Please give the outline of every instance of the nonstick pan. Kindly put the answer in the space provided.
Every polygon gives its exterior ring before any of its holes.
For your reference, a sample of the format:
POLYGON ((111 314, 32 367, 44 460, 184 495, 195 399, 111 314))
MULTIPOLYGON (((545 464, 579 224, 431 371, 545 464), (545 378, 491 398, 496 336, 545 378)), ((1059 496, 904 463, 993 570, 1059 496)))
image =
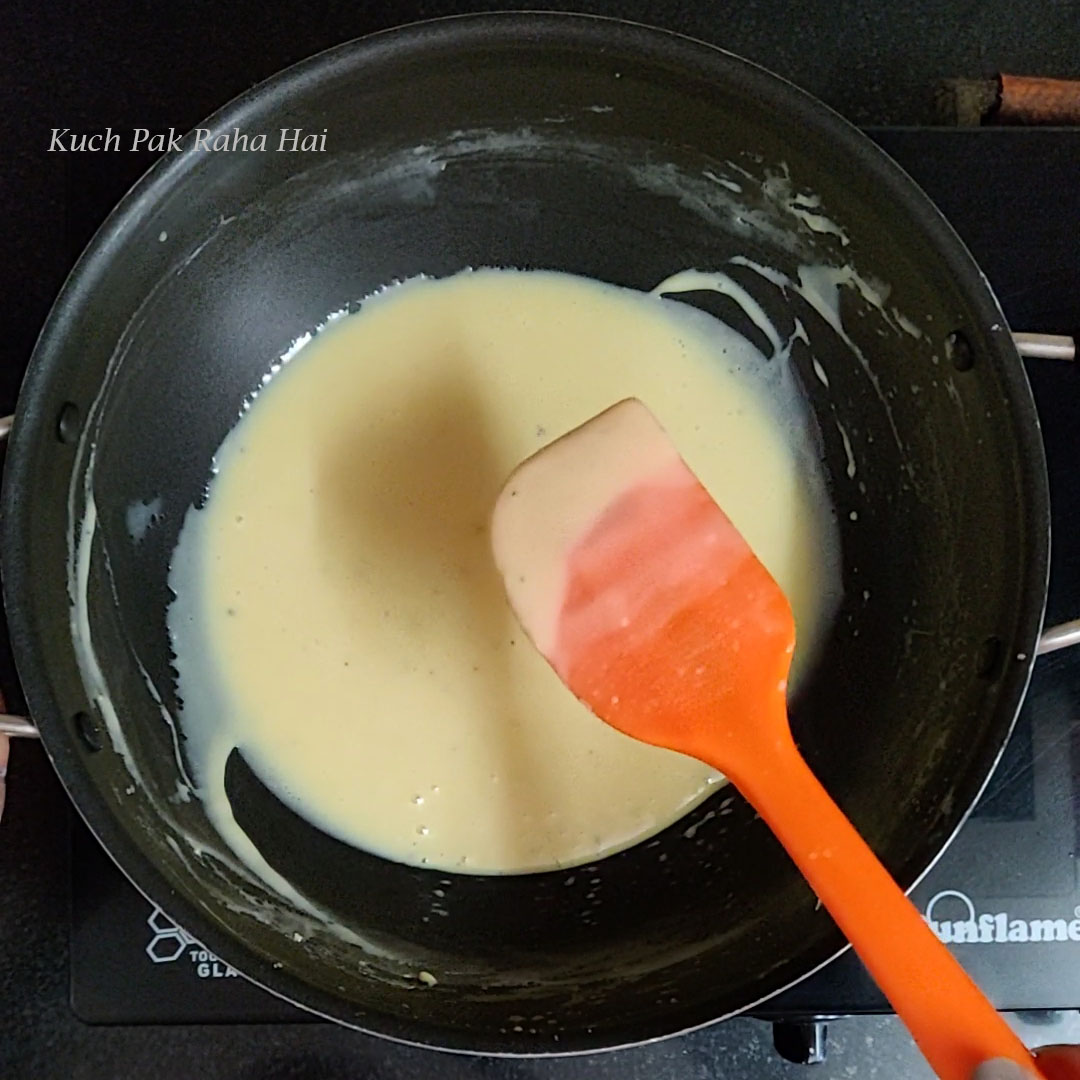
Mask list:
MULTIPOLYGON (((691 1028, 750 1007, 825 963, 844 942, 769 832, 736 795, 724 790, 650 842, 577 870, 501 878, 446 874, 392 863, 329 839, 281 805, 234 753, 227 779, 237 818, 270 865, 338 924, 335 929, 246 874, 211 830, 198 800, 182 798, 176 695, 165 623, 168 562, 187 508, 203 500, 215 452, 249 394, 298 337, 390 281, 481 266, 550 267, 646 290, 680 268, 726 269, 789 336, 798 318, 807 333, 791 353, 817 418, 842 532, 845 596, 820 662, 793 714, 797 736, 811 765, 902 885, 911 886, 947 844, 983 787, 1009 734, 1027 684, 1043 613, 1048 561, 1048 505, 1041 441, 1029 388, 1000 311, 979 269, 935 209, 898 167, 829 109, 765 71, 701 43, 618 21, 560 15, 502 15, 426 23, 339 47, 291 69, 231 103, 156 165, 110 216, 72 273, 42 332, 21 395, 3 483, 2 562, 13 646, 29 707, 66 790, 100 840, 136 885, 207 947, 261 985, 327 1017, 387 1036, 442 1048, 503 1053, 557 1053, 618 1046, 691 1028), (835 286, 812 303, 794 286, 807 266, 825 267, 835 286), (154 527, 134 543, 126 516, 132 505, 155 506, 154 527), (205 149, 232 133, 267 134, 267 149, 205 149), (326 138, 278 150, 280 131, 326 138), (89 633, 93 656, 75 647, 89 633)), ((759 331, 729 297, 687 295, 753 338, 759 331)))

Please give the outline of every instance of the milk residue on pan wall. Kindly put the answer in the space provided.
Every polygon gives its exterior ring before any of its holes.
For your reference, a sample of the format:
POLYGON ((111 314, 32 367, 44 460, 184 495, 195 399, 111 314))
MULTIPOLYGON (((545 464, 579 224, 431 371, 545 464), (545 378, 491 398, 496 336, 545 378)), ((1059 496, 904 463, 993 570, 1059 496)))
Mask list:
POLYGON ((796 679, 834 610, 839 592, 839 545, 808 408, 787 363, 767 359, 731 328, 682 303, 554 273, 485 270, 395 286, 316 335, 262 390, 220 448, 206 506, 188 513, 173 559, 169 627, 176 657, 186 754, 209 817, 240 853, 224 785, 225 762, 235 747, 283 802, 332 836, 396 860, 473 873, 526 872, 589 863, 656 833, 696 805, 720 778, 696 761, 624 738, 574 700, 525 637, 508 608, 490 551, 487 520, 503 479, 522 458, 621 397, 638 396, 657 412, 684 454, 789 593, 801 633, 796 679))

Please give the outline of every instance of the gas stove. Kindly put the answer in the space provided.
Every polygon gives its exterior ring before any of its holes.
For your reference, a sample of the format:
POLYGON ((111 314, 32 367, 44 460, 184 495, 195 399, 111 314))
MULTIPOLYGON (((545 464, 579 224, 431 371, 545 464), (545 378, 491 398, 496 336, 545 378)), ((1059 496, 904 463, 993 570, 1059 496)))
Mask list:
MULTIPOLYGON (((912 894, 917 905, 998 1007, 1035 1018, 1046 1011, 1080 1009, 1080 649, 1065 649, 1040 659, 1017 727, 990 786, 960 834, 912 894)), ((1080 265, 1074 239, 1080 232, 1080 131, 1021 130, 874 129, 868 133, 912 174, 950 219, 985 270, 1014 329, 1066 334, 1080 331, 1080 265)), ((70 1006, 77 1018, 91 1025, 274 1024, 319 1021, 252 986, 136 892, 80 823, 71 834, 70 1006)), ((1050 471, 1054 548, 1047 625, 1080 617, 1080 473, 1075 469, 1076 419, 1080 414, 1080 361, 1027 360, 1044 434, 1050 471)), ((888 1012, 888 1007, 856 958, 850 952, 756 1011, 773 1024, 776 1049, 793 1061, 817 1061, 825 1052, 825 1021, 852 1015, 888 1012)), ((123 155, 69 155, 66 241, 73 258, 145 163, 123 155)), ((11 686, 14 675, 0 670, 0 685, 11 686)), ((670 1043, 675 1055, 686 1038, 670 1043)))

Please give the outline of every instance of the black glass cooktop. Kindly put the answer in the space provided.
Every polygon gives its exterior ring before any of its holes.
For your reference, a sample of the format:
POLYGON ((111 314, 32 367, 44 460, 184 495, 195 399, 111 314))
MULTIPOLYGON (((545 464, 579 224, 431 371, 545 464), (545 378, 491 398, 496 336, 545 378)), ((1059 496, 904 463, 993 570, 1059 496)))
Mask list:
MULTIPOLYGON (((1080 1009, 1080 649, 1040 658, 1020 721, 991 785, 960 835, 914 893, 915 903, 1000 1008, 1016 1010, 1080 1009)), ((1080 131, 972 131, 880 129, 869 133, 923 185, 968 243, 996 290, 1013 329, 1075 334, 1080 327, 1080 267, 1075 238, 1080 235, 1080 131)), ((126 881, 80 825, 73 832, 71 954, 71 1005, 78 1018, 100 1024, 283 1021, 306 1016, 253 987, 145 901, 126 881)), ((1051 478, 1054 548, 1048 624, 1080 617, 1080 470, 1075 469, 1080 396, 1080 363, 1040 360, 1027 362, 1046 439, 1051 478)), ((887 1007, 856 959, 848 954, 759 1010, 760 1016, 792 1022, 814 1017, 884 1011, 887 1007)), ((70 155, 67 240, 74 258, 109 208, 146 164, 131 155, 70 155)))

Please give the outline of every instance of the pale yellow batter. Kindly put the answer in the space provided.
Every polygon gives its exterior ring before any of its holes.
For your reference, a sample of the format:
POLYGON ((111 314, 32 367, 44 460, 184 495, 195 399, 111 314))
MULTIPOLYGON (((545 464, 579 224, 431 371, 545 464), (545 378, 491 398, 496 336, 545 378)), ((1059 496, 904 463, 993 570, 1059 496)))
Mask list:
POLYGON ((391 859, 475 873, 531 871, 592 861, 658 832, 700 801, 719 778, 698 762, 634 742, 604 725, 574 699, 525 637, 507 603, 491 553, 488 524, 495 497, 512 468, 542 445, 622 398, 637 396, 655 412, 687 460, 789 594, 799 629, 798 667, 829 618, 838 591, 836 535, 816 460, 808 415, 781 357, 767 361, 733 331, 677 302, 553 273, 486 270, 395 286, 317 334, 261 392, 221 448, 207 506, 187 518, 169 581, 178 595, 169 617, 184 703, 182 723, 199 793, 223 833, 230 827, 220 774, 233 745, 282 800, 330 834, 391 859))

